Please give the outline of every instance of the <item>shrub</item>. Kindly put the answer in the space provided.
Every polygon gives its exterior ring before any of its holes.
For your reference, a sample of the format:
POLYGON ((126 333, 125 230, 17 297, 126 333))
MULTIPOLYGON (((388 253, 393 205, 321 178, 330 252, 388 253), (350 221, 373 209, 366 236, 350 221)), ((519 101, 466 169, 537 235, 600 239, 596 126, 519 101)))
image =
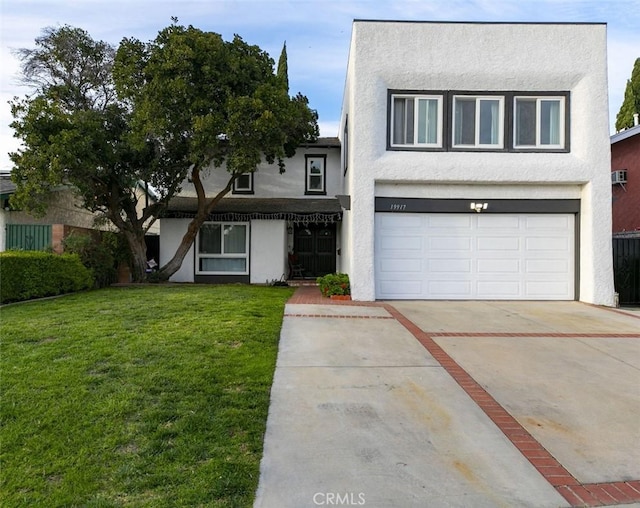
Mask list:
POLYGON ((95 282, 95 287, 99 288, 109 286, 117 280, 117 275, 115 265, 116 262, 114 253, 117 246, 117 240, 114 233, 103 233, 100 237, 96 238, 91 235, 73 232, 63 242, 65 252, 78 255, 83 265, 91 271, 95 282))
POLYGON ((350 295, 350 284, 348 275, 343 273, 335 273, 316 278, 323 296, 328 297, 334 295, 350 295))
POLYGON ((91 288, 94 282, 90 272, 81 262, 77 255, 66 254, 60 255, 38 251, 7 251, 0 254, 0 302, 5 303, 61 294, 91 288))

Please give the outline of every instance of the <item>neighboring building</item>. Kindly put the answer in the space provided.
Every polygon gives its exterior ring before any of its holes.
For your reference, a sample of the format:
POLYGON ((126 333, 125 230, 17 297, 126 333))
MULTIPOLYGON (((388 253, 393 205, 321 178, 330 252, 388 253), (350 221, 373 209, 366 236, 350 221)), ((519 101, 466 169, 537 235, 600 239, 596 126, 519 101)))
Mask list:
MULTIPOLYGON (((96 215, 81 207, 78 198, 74 196, 70 189, 63 187, 51 194, 46 213, 43 217, 35 217, 21 210, 16 210, 11 207, 9 201, 10 197, 15 191, 15 185, 10 179, 10 173, 0 175, 0 199, 2 206, 0 210, 0 252, 9 249, 38 250, 50 248, 57 252, 62 252, 63 248, 62 241, 73 232, 86 232, 97 229, 102 230, 112 229, 108 224, 96 225, 96 215)), ((135 190, 140 209, 145 205, 145 192, 149 201, 154 199, 154 194, 141 184, 135 190)), ((159 232, 159 226, 156 222, 149 231, 150 236, 157 236, 159 232)))
MULTIPOLYGON (((342 211, 336 195, 342 193, 343 181, 340 163, 340 145, 337 138, 319 138, 316 143, 299 147, 295 156, 286 160, 286 172, 280 175, 278 165, 262 164, 255 173, 244 175, 236 181, 232 193, 222 199, 200 231, 180 269, 170 280, 179 282, 232 282, 263 283, 290 277, 290 258, 302 267, 302 276, 311 278, 341 270, 339 237, 342 211)), ((168 212, 161 218, 160 264, 166 263, 174 254, 197 207, 197 199, 191 185, 185 182, 183 194, 171 201, 168 212)), ((203 183, 210 198, 227 184, 230 174, 223 167, 211 170, 203 183)))
POLYGON ((354 300, 403 299, 577 300, 606 305, 614 304, 611 239, 611 196, 605 24, 565 24, 398 22, 356 20, 353 25, 340 132, 342 138, 346 193, 350 198, 350 210, 345 211, 342 224, 342 270, 349 273, 354 300))
POLYGON ((612 223, 613 239, 614 279, 620 305, 640 305, 640 127, 638 123, 638 115, 635 115, 635 126, 611 136, 611 174, 613 219, 612 223))
POLYGON ((625 237, 640 237, 640 124, 615 134, 610 138, 611 144, 611 166, 612 206, 613 214, 612 229, 614 236, 625 237))

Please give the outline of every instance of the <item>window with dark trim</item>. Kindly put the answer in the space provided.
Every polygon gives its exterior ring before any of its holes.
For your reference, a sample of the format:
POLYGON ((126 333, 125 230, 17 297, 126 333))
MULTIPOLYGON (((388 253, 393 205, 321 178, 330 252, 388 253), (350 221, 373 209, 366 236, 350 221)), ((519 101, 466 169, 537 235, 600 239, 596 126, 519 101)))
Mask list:
POLYGON ((390 147, 409 148, 441 148, 443 135, 443 110, 444 98, 443 94, 422 93, 418 94, 412 93, 395 93, 391 92, 389 100, 390 119, 389 126, 389 143, 390 147))
POLYGON ((442 91, 388 90, 387 150, 418 151, 466 151, 559 152, 566 153, 570 151, 570 93, 566 91, 528 92, 524 91, 442 91))
POLYGON ((514 98, 514 148, 519 150, 534 149, 538 150, 551 149, 565 149, 565 104, 566 100, 565 96, 528 96, 516 94, 514 98))
POLYGON ((235 194, 254 194, 253 185, 253 181, 254 175, 252 171, 248 173, 244 173, 240 175, 234 180, 233 184, 232 193, 235 194))
POLYGON ((311 194, 326 195, 326 155, 305 155, 305 194, 311 194))
POLYGON ((208 222, 203 224, 196 238, 196 274, 215 275, 243 275, 249 273, 249 222, 232 222, 228 223, 216 222, 208 222))
POLYGON ((496 95, 453 95, 452 116, 452 148, 502 149, 504 145, 504 126, 505 122, 504 105, 504 96, 496 95))

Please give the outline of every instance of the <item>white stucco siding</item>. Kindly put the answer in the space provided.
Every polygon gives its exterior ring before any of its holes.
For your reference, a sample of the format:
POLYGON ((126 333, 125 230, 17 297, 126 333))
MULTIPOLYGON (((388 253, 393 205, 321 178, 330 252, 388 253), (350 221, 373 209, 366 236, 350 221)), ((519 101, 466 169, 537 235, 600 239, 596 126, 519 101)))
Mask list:
MULTIPOLYGON (((581 199, 580 228, 580 300, 611 306, 614 293, 612 272, 610 232, 611 215, 610 156, 606 64, 606 26, 602 24, 504 24, 383 22, 356 21, 353 26, 343 116, 348 114, 351 127, 349 173, 345 183, 351 198, 351 248, 347 250, 353 298, 357 300, 375 299, 373 272, 374 238, 374 200, 379 183, 391 184, 396 182, 414 186, 450 184, 474 186, 486 193, 487 186, 526 185, 530 198, 540 198, 549 192, 549 185, 569 188, 581 199), (569 153, 437 152, 387 151, 387 114, 388 90, 441 90, 537 92, 569 92, 569 153)), ((475 192, 469 188, 461 197, 475 197, 475 192)))
MULTIPOLYGON (((334 198, 336 194, 341 194, 343 189, 340 155, 339 148, 314 147, 310 148, 298 148, 294 157, 285 161, 286 168, 284 173, 280 175, 277 163, 270 165, 263 161, 254 174, 254 193, 249 195, 229 193, 226 197, 243 198, 249 199, 256 198, 305 198, 305 155, 326 155, 325 171, 327 176, 325 185, 327 198, 334 198)), ((229 178, 229 174, 224 166, 206 170, 202 172, 203 184, 208 195, 213 196, 225 186, 229 178)), ((195 196, 195 191, 193 185, 187 181, 184 181, 181 196, 195 196)), ((325 196, 312 195, 308 197, 317 199, 325 196)))
MULTIPOLYGON (((160 264, 161 266, 170 260, 175 253, 187 229, 190 219, 169 219, 163 218, 160 222, 160 233, 161 237, 160 244, 160 264)), ((173 282, 194 282, 194 247, 192 246, 185 257, 181 267, 170 279, 173 282)))
POLYGON ((250 283, 255 284, 264 284, 279 279, 284 275, 286 280, 288 270, 287 263, 287 239, 286 222, 282 220, 253 220, 251 224, 250 257, 250 283))

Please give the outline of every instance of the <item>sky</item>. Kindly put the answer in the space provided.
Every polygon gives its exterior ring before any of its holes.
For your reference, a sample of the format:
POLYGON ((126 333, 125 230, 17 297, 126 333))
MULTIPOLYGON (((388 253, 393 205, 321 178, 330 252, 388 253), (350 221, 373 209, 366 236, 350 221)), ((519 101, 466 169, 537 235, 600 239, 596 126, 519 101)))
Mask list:
POLYGON ((13 54, 16 48, 33 48, 35 39, 45 27, 68 25, 84 29, 96 40, 103 40, 116 46, 125 37, 150 41, 177 16, 179 24, 219 33, 227 41, 237 33, 248 43, 258 45, 277 61, 285 40, 287 45, 290 94, 300 92, 307 96, 311 107, 318 111, 321 136, 337 136, 338 132, 352 24, 353 19, 451 21, 543 22, 607 22, 610 133, 614 133, 615 117, 622 103, 626 82, 630 77, 635 59, 640 57, 640 0, 65 0, 0 0, 0 171, 12 169, 8 153, 20 147, 9 125, 12 119, 8 103, 13 97, 26 95, 29 90, 19 85, 19 62, 13 54))

